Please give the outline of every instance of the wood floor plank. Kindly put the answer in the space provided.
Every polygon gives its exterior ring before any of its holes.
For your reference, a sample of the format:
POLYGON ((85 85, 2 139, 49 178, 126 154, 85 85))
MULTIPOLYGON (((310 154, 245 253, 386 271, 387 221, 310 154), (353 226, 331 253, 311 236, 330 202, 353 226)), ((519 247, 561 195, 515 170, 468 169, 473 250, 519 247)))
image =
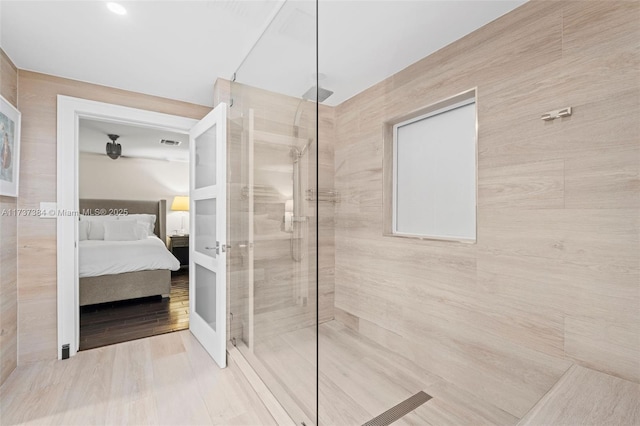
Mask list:
POLYGON ((161 300, 160 296, 85 306, 80 308, 80 350, 85 350, 113 344, 176 331, 188 329, 189 325, 189 287, 188 274, 180 273, 172 276, 170 298, 161 300))
POLYGON ((155 385, 153 393, 156 403, 155 409, 158 415, 159 423, 165 425, 188 424, 209 424, 213 423, 202 396, 199 391, 197 384, 197 374, 189 364, 188 357, 184 352, 160 357, 153 360, 153 372, 155 385), (175 407, 180 407, 179 411, 175 407))
POLYGON ((43 425, 144 425, 148 424, 195 425, 213 424, 226 425, 276 425, 270 415, 244 377, 236 368, 220 369, 192 335, 187 330, 80 352, 75 356, 65 361, 45 361, 18 367, 0 388, 0 425, 24 424, 43 425))

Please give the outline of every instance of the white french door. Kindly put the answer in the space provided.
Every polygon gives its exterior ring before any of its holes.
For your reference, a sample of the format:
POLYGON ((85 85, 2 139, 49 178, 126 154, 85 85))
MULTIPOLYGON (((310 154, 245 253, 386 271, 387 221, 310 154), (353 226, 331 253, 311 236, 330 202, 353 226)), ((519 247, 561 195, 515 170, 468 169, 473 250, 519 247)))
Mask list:
POLYGON ((226 183, 226 104, 221 103, 193 127, 190 132, 190 251, 189 282, 190 330, 221 368, 226 367, 226 183))

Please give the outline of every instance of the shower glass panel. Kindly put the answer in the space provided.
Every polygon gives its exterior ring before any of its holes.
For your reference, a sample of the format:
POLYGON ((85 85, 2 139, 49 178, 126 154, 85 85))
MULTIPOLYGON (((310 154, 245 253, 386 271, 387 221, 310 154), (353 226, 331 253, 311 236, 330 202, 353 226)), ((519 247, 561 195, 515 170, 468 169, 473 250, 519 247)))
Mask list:
POLYGON ((237 71, 231 86, 232 105, 229 109, 229 220, 228 235, 231 246, 229 262, 230 347, 236 346, 296 423, 310 425, 317 424, 317 349, 318 288, 317 281, 317 221, 315 195, 317 188, 317 104, 315 100, 316 74, 316 3, 312 1, 278 3, 279 10, 270 24, 237 71))

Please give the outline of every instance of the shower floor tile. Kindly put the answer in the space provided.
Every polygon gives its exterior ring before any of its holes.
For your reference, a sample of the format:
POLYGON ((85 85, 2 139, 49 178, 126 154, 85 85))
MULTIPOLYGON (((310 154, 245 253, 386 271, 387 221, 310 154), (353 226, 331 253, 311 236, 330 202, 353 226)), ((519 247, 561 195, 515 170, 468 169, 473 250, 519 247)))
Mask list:
MULTIPOLYGON (((515 425, 519 419, 433 374, 409 360, 363 336, 335 320, 319 325, 319 416, 321 425, 361 425, 420 391, 432 395, 432 399, 394 423, 398 425, 459 424, 515 425)), ((315 380, 315 326, 289 332, 269 341, 256 344, 256 355, 282 387, 296 385, 289 392, 310 418, 314 418, 315 390, 307 384, 315 380)))
POLYGON ((341 392, 335 393, 321 383, 320 388, 320 419, 332 419, 328 424, 344 424, 350 409, 362 414, 349 424, 363 424, 420 391, 427 393, 432 399, 397 421, 393 425, 428 425, 457 424, 512 425, 517 424, 517 418, 461 389, 403 357, 336 321, 321 325, 320 332, 320 369, 341 392), (343 408, 335 408, 342 401, 343 408), (350 401, 349 405, 343 402, 350 401))

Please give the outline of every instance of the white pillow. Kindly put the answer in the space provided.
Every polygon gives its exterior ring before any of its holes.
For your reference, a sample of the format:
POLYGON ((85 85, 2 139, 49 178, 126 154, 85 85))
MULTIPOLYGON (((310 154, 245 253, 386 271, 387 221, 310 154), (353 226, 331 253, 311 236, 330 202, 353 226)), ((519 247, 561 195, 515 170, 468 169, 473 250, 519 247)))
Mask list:
POLYGON ((91 216, 81 215, 80 220, 89 222, 88 235, 88 240, 104 240, 104 223, 107 222, 117 221, 119 216, 107 215, 101 215, 91 216))
POLYGON ((148 230, 148 224, 146 223, 140 222, 136 222, 136 233, 137 239, 141 240, 144 239, 148 238, 150 236, 148 230))
MULTIPOLYGON (((116 221, 106 221, 102 223, 104 230, 104 241, 132 241, 140 239, 137 229, 138 229, 138 224, 133 220, 120 220, 116 221)), ((92 223, 93 225, 97 223, 92 223)))
POLYGON ((89 240, 104 240, 104 227, 103 222, 95 221, 96 222, 91 221, 89 226, 89 230, 88 237, 89 240))
POLYGON ((148 228, 148 234, 153 236, 154 232, 156 219, 156 215, 150 214, 131 214, 124 216, 122 216, 121 220, 125 220, 134 219, 138 222, 147 224, 148 228))
POLYGON ((133 214, 129 215, 118 216, 114 215, 80 215, 80 222, 85 221, 89 223, 88 230, 88 240, 105 240, 105 232, 104 223, 108 221, 133 221, 144 225, 147 234, 138 232, 139 238, 137 239, 143 239, 153 235, 155 229, 156 215, 148 214, 133 214))
POLYGON ((80 241, 84 241, 89 239, 89 228, 90 222, 81 220, 79 223, 79 239, 80 241))
POLYGON ((118 220, 119 216, 113 215, 80 215, 80 220, 83 221, 93 222, 98 221, 113 221, 118 220))

